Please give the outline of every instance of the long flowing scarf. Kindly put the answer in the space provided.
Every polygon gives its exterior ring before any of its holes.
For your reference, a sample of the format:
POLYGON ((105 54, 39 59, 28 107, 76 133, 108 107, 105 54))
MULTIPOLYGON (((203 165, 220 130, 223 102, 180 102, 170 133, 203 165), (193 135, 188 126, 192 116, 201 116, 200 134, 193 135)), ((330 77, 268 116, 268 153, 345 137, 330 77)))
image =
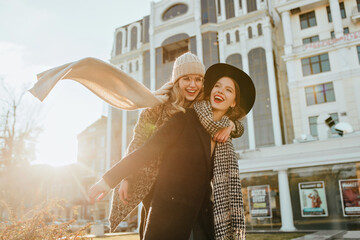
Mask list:
MULTIPOLYGON (((215 240, 245 240, 245 221, 243 203, 239 171, 237 160, 233 145, 230 139, 223 143, 217 143, 215 150, 213 176, 214 202, 215 240)), ((220 128, 223 128, 229 126, 229 120, 227 116, 218 121, 213 121, 213 114, 210 102, 208 101, 202 101, 194 104, 194 108, 198 116, 201 123, 212 137, 220 128)))

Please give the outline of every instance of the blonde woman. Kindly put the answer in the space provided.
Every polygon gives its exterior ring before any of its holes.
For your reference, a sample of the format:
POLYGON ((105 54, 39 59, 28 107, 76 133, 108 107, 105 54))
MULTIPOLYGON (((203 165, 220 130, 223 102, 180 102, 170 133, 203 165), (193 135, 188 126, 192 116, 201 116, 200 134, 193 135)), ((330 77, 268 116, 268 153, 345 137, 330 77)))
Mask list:
MULTIPOLYGON (((128 148, 127 153, 131 153, 140 147, 165 123, 177 112, 185 112, 185 108, 192 107, 195 102, 203 99, 203 89, 205 68, 197 56, 189 52, 187 52, 176 59, 173 68, 171 80, 155 93, 158 95, 168 95, 169 99, 164 103, 152 108, 145 109, 140 115, 139 119, 135 128, 133 138, 128 148)), ((111 231, 114 231, 120 222, 141 202, 143 202, 143 208, 141 218, 141 224, 139 232, 142 240, 143 234, 143 230, 152 197, 153 187, 155 181, 158 173, 159 158, 151 162, 148 167, 145 167, 123 180, 114 190, 111 213, 109 218, 111 231)), ((243 132, 243 128, 240 122, 231 122, 230 126, 219 130, 214 137, 214 141, 224 142, 229 138, 230 134, 234 137, 240 137, 243 132)), ((105 187, 105 183, 101 186, 105 187)))
POLYGON ((106 195, 110 188, 115 187, 123 178, 154 161, 159 156, 163 156, 158 172, 150 209, 142 239, 147 240, 169 239, 178 240, 203 240, 226 239, 245 240, 245 229, 244 214, 239 171, 235 152, 231 140, 221 143, 216 143, 212 138, 219 130, 230 125, 229 119, 238 119, 244 117, 251 109, 255 100, 255 88, 249 76, 241 70, 227 64, 216 64, 209 68, 205 76, 205 100, 196 102, 193 108, 187 108, 185 112, 178 112, 141 147, 127 156, 105 173, 102 180, 90 189, 89 196, 93 201, 99 194, 106 195), (101 187, 102 184, 108 184, 108 189, 101 187))

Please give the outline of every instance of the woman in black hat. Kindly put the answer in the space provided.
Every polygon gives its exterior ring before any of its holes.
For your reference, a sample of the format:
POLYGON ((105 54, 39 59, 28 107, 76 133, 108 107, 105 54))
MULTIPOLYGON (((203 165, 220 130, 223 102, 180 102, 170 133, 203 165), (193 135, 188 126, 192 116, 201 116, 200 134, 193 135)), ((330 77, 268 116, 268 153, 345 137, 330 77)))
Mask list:
POLYGON ((158 176, 155 184, 153 196, 143 239, 179 239, 183 240, 194 239, 245 239, 245 224, 239 173, 236 156, 231 140, 221 143, 215 143, 211 138, 219 129, 229 125, 229 118, 233 120, 244 117, 251 109, 255 100, 255 88, 249 76, 239 69, 227 64, 215 64, 209 68, 205 75, 205 84, 204 88, 206 100, 197 102, 192 109, 186 109, 185 113, 181 112, 177 114, 155 133, 151 139, 139 149, 128 155, 106 173, 100 181, 90 189, 89 196, 92 201, 102 193, 103 197, 109 190, 101 187, 105 183, 113 189, 123 178, 135 172, 141 167, 145 166, 160 155, 165 156, 160 164, 158 176))

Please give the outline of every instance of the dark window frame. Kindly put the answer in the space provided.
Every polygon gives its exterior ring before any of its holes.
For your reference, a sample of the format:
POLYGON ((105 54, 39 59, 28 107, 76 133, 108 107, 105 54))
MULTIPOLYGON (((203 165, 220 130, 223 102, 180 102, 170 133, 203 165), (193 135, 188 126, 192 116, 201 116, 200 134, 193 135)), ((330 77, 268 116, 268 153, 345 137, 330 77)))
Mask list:
POLYGON ((330 61, 329 58, 328 53, 324 53, 322 54, 313 56, 301 59, 302 68, 303 76, 307 76, 321 73, 331 71, 330 61), (315 69, 314 71, 316 64, 318 64, 319 69, 318 73, 315 69), (308 65, 309 67, 310 72, 306 72, 307 68, 308 65), (323 69, 327 66, 329 66, 329 68, 327 69, 323 69))
POLYGON ((257 11, 257 4, 256 2, 258 1, 254 0, 246 0, 247 2, 247 13, 254 12, 252 11, 257 11))
POLYGON ((178 3, 171 6, 164 11, 162 15, 162 20, 165 21, 172 19, 185 14, 187 13, 189 8, 187 4, 182 3, 178 3), (175 11, 177 7, 178 11, 175 11))
POLYGON ((236 42, 240 42, 240 35, 239 30, 236 30, 235 33, 235 40, 236 42))
POLYGON ((301 29, 306 29, 312 27, 317 26, 316 16, 315 11, 312 11, 302 14, 299 15, 300 21, 300 25, 301 29), (311 20, 314 19, 314 21, 311 20))
POLYGON ((224 0, 225 8, 225 13, 226 19, 229 19, 235 17, 235 11, 234 0, 224 0))
POLYGON ((250 25, 248 28, 248 38, 251 39, 253 38, 252 28, 250 25))
POLYGON ((117 33, 116 36, 116 42, 115 55, 120 55, 122 52, 123 36, 121 35, 123 35, 121 31, 117 33))
POLYGON ((133 28, 132 26, 131 33, 131 37, 130 50, 134 50, 137 49, 137 43, 138 31, 136 26, 134 26, 133 28))
POLYGON ((319 35, 314 35, 316 36, 313 36, 302 39, 303 45, 310 43, 316 42, 319 41, 319 35))
MULTIPOLYGON (((340 2, 339 5, 341 16, 342 19, 346 19, 346 12, 344 4, 344 2, 340 2)), ((330 6, 327 6, 326 8, 327 12, 328 20, 329 23, 333 21, 332 20, 331 10, 330 6)))
POLYGON ((231 42, 230 33, 226 33, 226 43, 227 45, 231 44, 231 42))
POLYGON ((258 36, 262 36, 263 34, 262 28, 262 24, 260 22, 257 26, 258 34, 258 36))
POLYGON ((327 83, 309 86, 304 88, 305 91, 305 95, 307 106, 310 106, 325 103, 331 102, 335 102, 336 101, 335 92, 333 84, 333 82, 327 82, 327 83), (323 101, 321 101, 318 97, 318 96, 322 96, 323 101), (331 95, 332 97, 333 95, 333 99, 329 99, 331 95), (319 88, 320 86, 320 90, 319 92, 319 88))

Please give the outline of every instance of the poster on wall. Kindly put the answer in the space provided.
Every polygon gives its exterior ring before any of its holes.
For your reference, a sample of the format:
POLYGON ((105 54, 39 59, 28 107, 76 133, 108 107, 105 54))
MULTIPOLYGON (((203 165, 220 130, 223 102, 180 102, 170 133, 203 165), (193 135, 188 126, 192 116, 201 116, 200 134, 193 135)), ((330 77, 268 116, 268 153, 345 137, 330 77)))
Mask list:
POLYGON ((341 200, 342 204, 343 214, 345 217, 350 216, 360 216, 360 179, 351 179, 347 180, 339 180, 340 190, 341 200))
POLYGON ((326 198, 324 182, 322 181, 318 181, 316 182, 307 182, 299 183, 299 193, 302 217, 319 217, 328 216, 328 211, 326 198))
POLYGON ((263 185, 259 186, 248 186, 247 189, 248 190, 249 206, 250 216, 253 218, 271 218, 272 214, 270 202, 270 186, 268 185, 263 185))

